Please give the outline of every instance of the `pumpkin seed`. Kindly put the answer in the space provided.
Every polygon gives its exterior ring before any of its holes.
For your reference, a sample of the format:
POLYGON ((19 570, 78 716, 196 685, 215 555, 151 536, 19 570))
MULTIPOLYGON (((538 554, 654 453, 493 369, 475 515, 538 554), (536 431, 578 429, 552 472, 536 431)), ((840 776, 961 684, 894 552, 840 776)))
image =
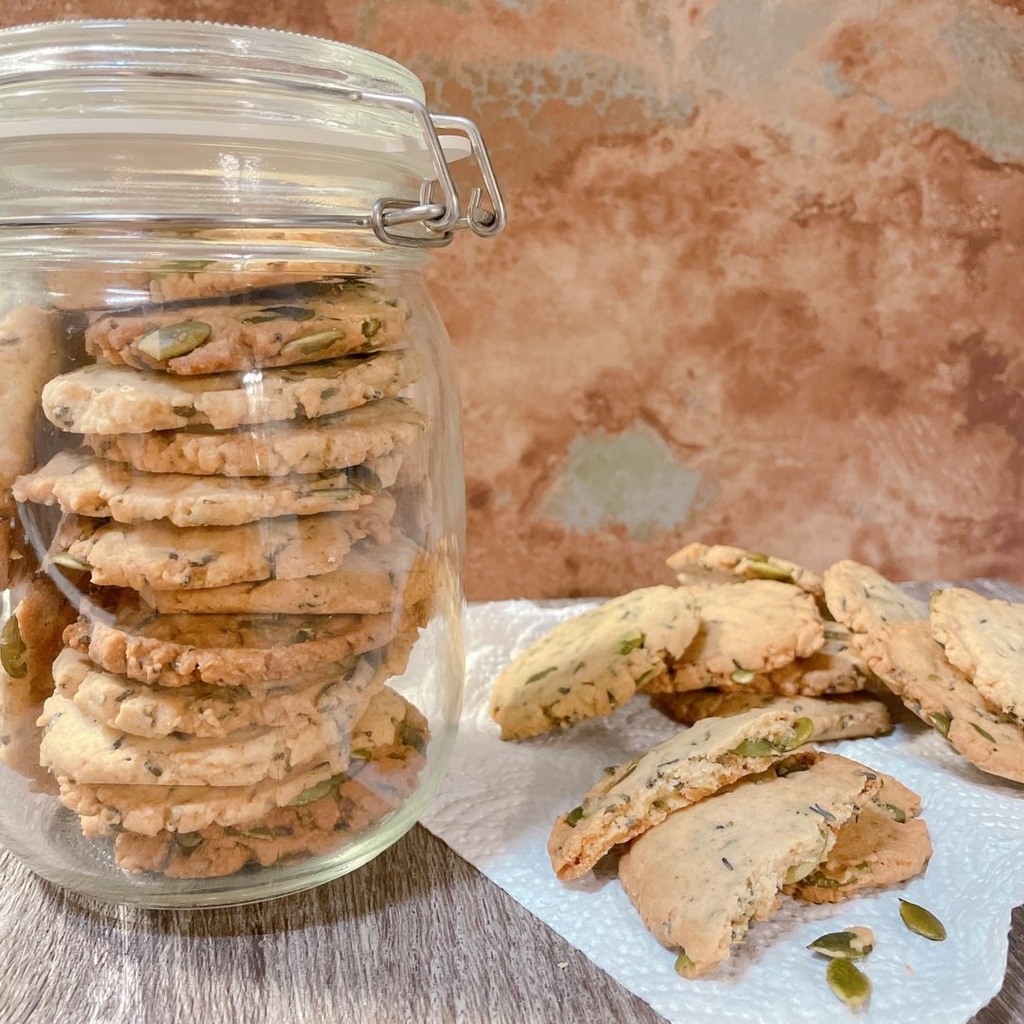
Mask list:
POLYGON ((584 810, 582 805, 573 809, 566 814, 564 819, 567 826, 573 827, 584 817, 584 810))
POLYGON ((758 559, 748 559, 745 567, 748 574, 754 578, 791 583, 793 578, 791 572, 768 561, 766 555, 764 560, 758 559))
POLYGON ((809 875, 818 867, 819 860, 806 860, 793 865, 787 870, 785 878, 785 884, 793 884, 804 879, 809 875))
POLYGON ((900 916, 910 930, 928 939, 935 941, 943 941, 946 937, 946 929, 940 920, 933 914, 925 908, 904 899, 900 899, 900 916))
POLYGON ((745 685, 753 682, 756 677, 755 671, 738 667, 730 675, 730 680, 735 683, 745 685))
POLYGON ((327 795, 335 788, 339 777, 335 776, 312 786, 303 791, 289 803, 289 806, 302 806, 318 800, 327 795))
POLYGON ((952 722, 952 716, 947 709, 945 712, 933 713, 929 716, 933 727, 944 737, 948 737, 949 732, 952 722))
POLYGON ((808 945, 808 949, 831 958, 839 958, 853 960, 865 958, 871 953, 874 947, 874 935, 870 928, 862 927, 854 927, 845 930, 824 934, 808 945))
POLYGON ((811 718, 804 716, 794 720, 790 731, 782 742, 782 750, 790 751, 806 743, 810 738, 815 727, 811 718))
POLYGON ((24 657, 27 649, 20 632, 20 627, 16 616, 12 615, 8 620, 0 634, 0 664, 8 675, 12 678, 23 678, 27 672, 27 667, 24 657))
POLYGON ((74 557, 66 552, 58 552, 51 557, 50 562, 61 567, 78 571, 91 571, 92 567, 88 562, 74 557))
POLYGON ((869 979, 850 959, 834 958, 829 962, 826 972, 828 985, 834 994, 853 1011, 857 1011, 867 1003, 871 993, 871 984, 869 979))
POLYGON ((763 738, 747 738, 730 751, 740 757, 763 757, 779 752, 778 744, 763 738))
POLYGON ((876 806, 886 813, 896 821, 902 824, 907 822, 907 816, 905 810, 894 804, 880 801, 875 801, 876 806))
POLYGON ((685 950, 681 950, 676 958, 674 966, 675 972, 681 974, 686 970, 693 968, 695 966, 693 961, 686 954, 685 950))
POLYGON ((383 492, 383 484, 378 474, 364 464, 347 468, 346 473, 349 480, 364 493, 377 494, 383 492))
POLYGON ((641 647, 645 641, 645 633, 639 631, 627 635, 620 640, 619 654, 624 656, 628 654, 632 651, 641 647))
POLYGON ((794 756, 782 759, 774 765, 774 769, 777 776, 781 778, 796 773, 809 770, 809 765, 799 758, 794 756))
POLYGON ((207 260, 198 259, 196 260, 183 260, 173 261, 162 264, 158 267, 158 271, 169 273, 194 273, 202 270, 217 261, 211 259, 207 260))
POLYGON ((337 341, 345 338, 345 332, 336 330, 316 333, 293 340, 282 347, 281 354, 289 355, 296 352, 306 355, 312 355, 329 349, 337 341))
POLYGON ((970 723, 978 733, 995 746, 996 741, 991 734, 976 723, 972 722, 970 723))
POLYGON ((243 323, 258 324, 283 319, 298 322, 302 322, 313 318, 317 315, 314 310, 305 306, 297 306, 281 305, 264 307, 256 314, 250 317, 243 318, 243 323))
POLYGON ((363 321, 361 328, 363 336, 367 339, 373 338, 379 331, 382 325, 381 321, 376 318, 370 318, 363 321))
POLYGON ((164 361, 190 353, 209 339, 212 329, 210 325, 196 320, 187 320, 161 327, 146 334, 136 342, 136 346, 141 352, 159 361, 164 361))
POLYGON ((189 833, 179 833, 177 836, 177 845, 182 848, 188 850, 196 848, 202 841, 202 836, 195 832, 189 833))

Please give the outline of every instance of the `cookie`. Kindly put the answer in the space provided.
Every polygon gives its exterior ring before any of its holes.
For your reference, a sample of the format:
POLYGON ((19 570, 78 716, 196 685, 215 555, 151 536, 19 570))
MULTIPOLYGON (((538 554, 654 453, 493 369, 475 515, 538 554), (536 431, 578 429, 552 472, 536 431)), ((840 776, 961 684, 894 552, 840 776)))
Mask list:
POLYGON ((924 870, 932 854, 932 846, 927 826, 923 819, 916 817, 920 806, 920 797, 891 777, 880 773, 883 788, 864 807, 857 819, 844 824, 830 853, 811 873, 792 885, 783 886, 787 895, 809 902, 820 904, 842 902, 867 889, 875 889, 897 884, 916 876, 924 870))
POLYGON ((989 599, 968 590, 956 587, 934 592, 931 599, 930 621, 932 634, 943 647, 946 659, 968 677, 980 693, 990 704, 1015 718, 1019 723, 1024 721, 1024 606, 997 599, 989 599))
POLYGON ((173 474, 142 474, 120 464, 98 459, 82 451, 63 451, 54 456, 44 467, 18 478, 13 491, 19 501, 59 506, 64 512, 109 519, 124 523, 164 519, 179 527, 234 526, 283 515, 304 515, 357 509, 371 502, 374 494, 394 483, 403 457, 397 453, 357 466, 320 474, 282 476, 274 479, 173 474))
POLYGON ((880 786, 878 774, 841 756, 810 752, 796 754, 775 768, 743 780, 669 816, 664 821, 635 839, 619 861, 619 880, 648 928, 664 946, 679 953, 676 970, 687 978, 705 974, 730 955, 732 948, 742 940, 751 923, 769 917, 780 905, 782 888, 808 873, 830 853, 842 824, 856 816, 880 786))
POLYGON ((32 468, 34 461, 35 428, 40 393, 46 381, 59 370, 64 355, 58 322, 53 313, 27 305, 10 309, 0 321, 0 419, 4 440, 0 450, 0 589, 6 589, 12 581, 30 570, 18 563, 24 553, 14 509, 9 492, 16 478, 32 468))
POLYGON ((399 603, 416 604, 428 597, 433 587, 429 561, 423 550, 397 530, 389 542, 383 546, 373 541, 360 541, 340 562, 334 570, 320 575, 282 580, 272 579, 204 589, 163 590, 141 589, 142 599, 159 613, 173 614, 183 612, 193 614, 261 614, 314 615, 347 614, 374 615, 390 610, 399 603))
POLYGON ((64 648, 53 662, 53 678, 57 693, 74 702, 84 715, 110 728, 141 737, 162 738, 176 734, 218 739, 251 726, 283 727, 303 719, 314 719, 327 711, 336 714, 341 707, 357 705, 384 681, 374 657, 354 657, 271 683, 257 693, 242 687, 219 687, 200 684, 182 687, 156 687, 98 668, 83 653, 64 648))
POLYGON ((795 716, 809 718, 814 725, 807 742, 819 742, 885 735, 893 729, 889 709, 882 701, 860 694, 837 696, 787 696, 746 691, 726 692, 715 690, 699 690, 652 695, 652 704, 678 722, 692 726, 703 720, 744 714, 754 709, 778 709, 795 716))
POLYGON ((132 736, 91 719, 72 701, 56 693, 47 698, 39 722, 44 728, 40 749, 40 762, 59 778, 66 777, 80 784, 219 786, 252 785, 266 778, 281 779, 287 771, 316 757, 330 762, 336 771, 344 768, 348 760, 348 741, 343 713, 338 721, 331 712, 276 728, 252 725, 221 738, 201 738, 175 734, 160 738, 132 736))
POLYGON ((637 687, 646 685, 666 671, 666 663, 681 656, 696 634, 698 621, 691 594, 674 587, 659 586, 637 590, 612 599, 559 625, 515 658, 498 677, 492 691, 490 713, 501 728, 502 739, 525 738, 556 728, 570 726, 583 719, 608 714, 635 694, 637 687))
POLYGON ((68 626, 63 637, 67 646, 86 654, 104 670, 152 684, 167 686, 186 686, 201 682, 221 686, 264 687, 265 681, 287 678, 384 646, 400 633, 423 623, 424 608, 403 607, 401 617, 388 613, 370 616, 262 615, 160 615, 126 596, 112 617, 95 611, 68 626))
POLYGON ((85 442, 100 458, 128 463, 136 470, 151 473, 273 477, 291 474, 313 474, 354 466, 413 444, 427 427, 426 418, 408 402, 395 398, 387 398, 313 421, 306 420, 221 431, 206 426, 187 430, 115 435, 85 435, 85 442))
POLYGON ((738 579, 765 579, 794 584, 821 601, 824 595, 822 579, 817 573, 785 559, 728 545, 707 545, 695 542, 685 546, 666 560, 669 567, 678 572, 680 582, 687 583, 694 579, 717 582, 728 582, 738 579))
POLYGON ((735 691, 752 688, 789 696, 817 696, 829 694, 848 694, 871 688, 873 679, 863 660, 850 645, 851 634, 836 623, 824 622, 826 640, 820 650, 805 658, 799 658, 762 676, 757 676, 747 684, 744 673, 735 673, 728 682, 720 681, 715 685, 735 691))
POLYGON ((188 378, 103 363, 84 366, 52 379, 42 388, 41 401, 44 413, 52 423, 63 430, 83 434, 115 434, 173 430, 202 425, 221 430, 252 424, 329 416, 399 392, 419 376, 420 356, 405 348, 285 368, 188 378))
MULTIPOLYGON (((283 860, 330 853, 398 808, 415 789, 424 763, 423 751, 428 723, 413 706, 402 700, 405 716, 394 732, 405 740, 368 750, 369 758, 355 758, 347 771, 308 789, 288 806, 278 808, 254 822, 240 826, 212 825, 191 833, 163 831, 152 837, 123 832, 115 838, 115 860, 121 867, 134 872, 157 872, 173 878, 215 877, 231 874, 253 863, 266 867, 283 860)), ((389 691, 382 691, 376 699, 384 699, 389 691)))
POLYGON ((774 671, 790 664, 797 658, 807 658, 821 649, 825 641, 824 627, 812 595, 794 585, 770 580, 751 580, 731 585, 690 588, 700 615, 700 626, 692 643, 670 671, 645 683, 650 693, 704 688, 731 681, 740 683, 751 682, 755 676, 774 671))
POLYGON ((131 270, 119 266, 106 268, 91 267, 53 272, 47 279, 48 295, 54 306, 66 310, 125 309, 153 302, 162 303, 203 300, 235 295, 298 283, 324 281, 368 274, 372 268, 365 265, 287 260, 247 260, 184 259, 165 261, 146 267, 135 264, 131 270))
POLYGON ((266 293, 257 300, 172 308, 155 307, 96 316, 85 330, 86 351, 113 363, 189 376, 290 365, 326 360, 346 355, 394 347, 405 338, 406 309, 374 285, 353 279, 316 289, 289 288, 275 295, 266 293))
POLYGON ((63 630, 75 617, 75 611, 46 574, 38 573, 10 595, 16 604, 0 635, 0 761, 31 780, 37 788, 49 788, 50 781, 39 764, 39 747, 43 733, 36 723, 44 702, 54 689, 51 664, 61 647, 63 630))
POLYGON ((826 604, 833 617, 855 633, 869 633, 887 624, 924 619, 928 616, 927 607, 904 592, 895 584, 870 567, 851 560, 842 560, 832 565, 825 571, 823 579, 826 604))
POLYGON ((587 873, 608 851, 659 824, 672 812, 688 806, 744 776, 763 771, 789 751, 806 740, 811 725, 787 708, 757 708, 730 717, 709 719, 657 745, 631 761, 610 770, 610 774, 589 790, 578 807, 557 818, 548 841, 548 851, 555 873, 563 880, 575 879, 587 873))
POLYGON ((944 736, 955 749, 983 771, 1002 778, 1024 783, 1024 732, 1019 724, 988 703, 961 671, 948 662, 939 643, 933 638, 927 621, 890 624, 857 640, 861 653, 876 676, 917 716, 944 736))
POLYGON ((219 588, 241 583, 303 578, 334 572, 355 543, 367 537, 384 544, 391 538, 390 522, 396 509, 393 497, 382 492, 359 510, 297 517, 283 516, 230 527, 176 527, 165 520, 125 524, 72 515, 64 517, 51 546, 50 560, 88 568, 93 584, 156 590, 219 588))
POLYGON ((337 772, 329 761, 315 759, 310 763, 289 769, 281 779, 264 779, 252 785, 206 786, 188 786, 80 784, 63 777, 59 783, 59 797, 63 805, 78 815, 83 834, 91 837, 108 835, 126 831, 152 837, 163 831, 193 832, 213 824, 226 826, 243 825, 259 819, 278 807, 286 806, 312 787, 332 778, 337 772))

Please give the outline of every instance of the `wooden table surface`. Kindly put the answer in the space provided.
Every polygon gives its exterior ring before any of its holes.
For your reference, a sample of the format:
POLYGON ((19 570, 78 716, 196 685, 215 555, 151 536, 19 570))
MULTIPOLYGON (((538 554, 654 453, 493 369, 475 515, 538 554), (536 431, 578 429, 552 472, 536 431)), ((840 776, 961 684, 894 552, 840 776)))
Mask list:
MULTIPOLYGON (((566 1022, 658 1023, 661 1018, 424 829, 416 826, 394 846, 355 873, 305 893, 244 907, 195 911, 155 911, 110 907, 63 893, 35 877, 0 847, 0 1023, 127 1024, 234 1024, 305 1024, 458 1022, 466 1024, 562 1024, 566 1022)), ((1002 992, 974 1019, 979 1024, 1016 1024, 1024 1019, 1024 910, 1014 911, 1007 976, 1002 992)))

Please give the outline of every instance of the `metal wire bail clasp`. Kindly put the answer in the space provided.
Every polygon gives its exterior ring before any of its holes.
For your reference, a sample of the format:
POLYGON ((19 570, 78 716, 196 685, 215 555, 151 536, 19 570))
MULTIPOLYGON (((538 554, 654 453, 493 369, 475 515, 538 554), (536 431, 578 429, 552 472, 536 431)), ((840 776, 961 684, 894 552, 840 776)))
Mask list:
POLYGON ((386 103, 404 107, 420 121, 427 147, 434 164, 435 177, 423 179, 418 202, 400 198, 380 198, 374 205, 371 216, 372 228, 379 239, 389 244, 411 247, 440 247, 450 243, 456 230, 467 228, 482 237, 494 237, 505 228, 506 210, 483 138, 475 123, 468 118, 449 115, 433 115, 418 100, 394 97, 376 97, 386 103), (447 133, 461 133, 468 141, 482 185, 471 188, 464 212, 438 130, 447 133), (394 229, 418 223, 426 230, 426 234, 410 234, 394 229))

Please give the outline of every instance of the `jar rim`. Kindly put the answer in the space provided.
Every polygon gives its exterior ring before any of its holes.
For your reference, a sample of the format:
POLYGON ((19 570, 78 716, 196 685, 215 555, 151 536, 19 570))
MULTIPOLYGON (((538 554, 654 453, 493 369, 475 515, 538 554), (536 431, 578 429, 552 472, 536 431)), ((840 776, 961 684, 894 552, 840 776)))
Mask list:
POLYGON ((77 69, 116 70, 130 60, 135 67, 159 71, 179 68, 193 61, 210 71, 227 73, 268 72, 290 79, 317 85, 341 85, 354 89, 389 92, 423 101, 426 94, 421 80, 410 70, 390 57, 347 43, 280 29, 246 26, 222 22, 131 18, 127 19, 70 19, 0 28, 0 82, 9 77, 77 69))

